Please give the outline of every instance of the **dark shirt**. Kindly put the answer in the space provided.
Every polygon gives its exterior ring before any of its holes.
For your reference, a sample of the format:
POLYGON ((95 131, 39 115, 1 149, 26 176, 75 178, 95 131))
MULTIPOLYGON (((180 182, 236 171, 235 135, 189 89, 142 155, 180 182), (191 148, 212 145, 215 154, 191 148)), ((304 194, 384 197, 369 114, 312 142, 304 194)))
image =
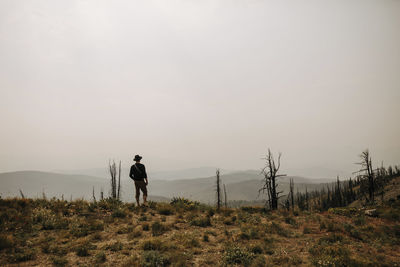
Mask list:
POLYGON ((129 177, 135 180, 144 180, 144 178, 147 178, 147 174, 144 165, 140 163, 136 163, 136 164, 132 165, 130 171, 129 177), (134 166, 136 165, 136 167, 134 166))

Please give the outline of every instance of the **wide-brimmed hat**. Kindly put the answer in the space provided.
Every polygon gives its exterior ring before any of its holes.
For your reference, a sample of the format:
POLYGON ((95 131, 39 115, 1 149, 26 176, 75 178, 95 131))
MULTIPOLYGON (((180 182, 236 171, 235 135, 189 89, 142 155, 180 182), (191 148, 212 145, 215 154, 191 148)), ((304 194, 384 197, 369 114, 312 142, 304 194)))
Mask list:
POLYGON ((134 160, 135 161, 139 161, 143 158, 141 156, 137 155, 135 155, 134 160))

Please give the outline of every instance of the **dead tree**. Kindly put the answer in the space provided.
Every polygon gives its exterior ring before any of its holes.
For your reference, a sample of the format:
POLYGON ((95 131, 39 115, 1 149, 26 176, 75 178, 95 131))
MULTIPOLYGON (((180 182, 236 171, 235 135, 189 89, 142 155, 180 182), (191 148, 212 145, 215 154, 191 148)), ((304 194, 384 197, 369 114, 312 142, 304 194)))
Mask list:
POLYGON ((225 184, 223 184, 224 190, 224 202, 225 206, 224 204, 225 208, 227 208, 227 193, 225 184))
POLYGON ((375 187, 374 174, 372 166, 372 161, 368 149, 367 149, 360 154, 361 162, 360 162, 356 164, 361 165, 361 169, 357 172, 355 173, 361 173, 360 175, 362 179, 366 180, 368 184, 368 190, 369 198, 368 200, 373 203, 374 201, 375 187))
POLYGON ((120 199, 121 187, 121 160, 119 163, 118 181, 118 187, 117 198, 120 199))
POLYGON ((93 202, 96 203, 96 200, 94 187, 93 185, 92 194, 93 202))
POLYGON ((281 153, 279 155, 277 165, 275 162, 273 155, 268 148, 268 155, 264 158, 266 161, 266 166, 262 169, 262 173, 264 176, 263 183, 264 183, 262 187, 258 193, 267 191, 268 195, 268 199, 267 202, 271 210, 275 210, 278 208, 278 204, 279 196, 283 191, 277 191, 278 185, 276 179, 283 176, 287 176, 284 174, 278 176, 278 172, 280 167, 280 163, 281 153))
POLYGON ((112 165, 110 161, 109 164, 109 170, 111 178, 111 198, 115 199, 119 199, 120 195, 120 182, 121 164, 121 160, 119 166, 119 172, 117 169, 115 162, 112 163, 112 165), (119 180, 117 185, 117 183, 117 175, 119 175, 119 180))
POLYGON ((217 209, 219 212, 221 205, 221 195, 220 178, 220 171, 218 168, 216 171, 216 181, 217 189, 216 187, 217 203, 217 209))
POLYGON ((290 180, 290 189, 289 194, 290 198, 290 202, 292 209, 293 212, 294 210, 294 183, 292 177, 290 180))
POLYGON ((22 199, 25 199, 25 195, 23 193, 21 189, 19 189, 20 194, 22 199))

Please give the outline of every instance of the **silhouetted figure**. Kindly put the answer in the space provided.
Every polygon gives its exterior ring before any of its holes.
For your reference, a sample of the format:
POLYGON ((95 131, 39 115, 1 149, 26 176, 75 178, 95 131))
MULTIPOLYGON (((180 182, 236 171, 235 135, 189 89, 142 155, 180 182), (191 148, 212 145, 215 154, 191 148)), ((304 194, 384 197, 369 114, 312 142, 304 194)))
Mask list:
POLYGON ((140 194, 140 189, 143 193, 143 200, 145 205, 147 202, 147 190, 146 186, 148 185, 148 180, 146 171, 144 165, 140 163, 142 157, 138 155, 135 155, 134 161, 136 162, 135 164, 131 166, 129 177, 133 179, 135 183, 135 188, 136 192, 135 196, 136 200, 138 206, 140 206, 139 202, 140 194))

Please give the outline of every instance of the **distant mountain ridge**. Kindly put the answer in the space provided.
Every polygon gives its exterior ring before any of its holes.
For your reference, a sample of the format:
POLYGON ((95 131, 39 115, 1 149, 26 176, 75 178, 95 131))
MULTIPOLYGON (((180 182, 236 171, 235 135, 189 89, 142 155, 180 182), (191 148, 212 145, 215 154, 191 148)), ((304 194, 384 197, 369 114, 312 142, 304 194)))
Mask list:
MULTIPOLYGON (((12 197, 20 195, 20 188, 26 197, 42 197, 43 192, 48 197, 67 198, 65 199, 76 198, 91 199, 93 188, 98 199, 102 188, 105 196, 108 196, 110 180, 106 178, 83 175, 54 173, 37 171, 19 171, 21 172, 0 173, 0 195, 3 197, 12 197)), ((150 196, 158 200, 167 200, 173 197, 181 196, 206 203, 213 203, 215 199, 215 176, 209 176, 211 177, 201 178, 170 180, 162 180, 150 179, 148 188, 150 196)), ((221 176, 222 184, 226 185, 228 200, 245 200, 250 201, 262 199, 266 197, 258 194, 262 184, 262 175, 256 171, 249 170, 223 174, 221 176)), ((289 179, 293 178, 295 185, 295 189, 301 192, 306 188, 310 191, 326 185, 320 184, 318 180, 292 176, 293 177, 282 177, 277 181, 284 195, 288 190, 289 179)), ((134 186, 132 181, 127 176, 122 176, 121 180, 122 190, 122 200, 127 201, 134 201, 134 186)), ((329 181, 324 180, 325 183, 329 181)))
MULTIPOLYGON (((215 174, 217 167, 199 167, 197 168, 191 168, 174 170, 156 171, 147 170, 148 175, 151 179, 164 180, 190 179, 196 178, 209 177, 215 174)), ((66 174, 85 175, 98 177, 109 178, 109 173, 107 168, 93 168, 91 169, 69 170, 60 170, 54 171, 57 173, 66 174)), ((129 176, 130 165, 129 167, 122 168, 122 176, 129 176)), ((221 172, 224 173, 231 173, 235 171, 222 169, 221 172)))

